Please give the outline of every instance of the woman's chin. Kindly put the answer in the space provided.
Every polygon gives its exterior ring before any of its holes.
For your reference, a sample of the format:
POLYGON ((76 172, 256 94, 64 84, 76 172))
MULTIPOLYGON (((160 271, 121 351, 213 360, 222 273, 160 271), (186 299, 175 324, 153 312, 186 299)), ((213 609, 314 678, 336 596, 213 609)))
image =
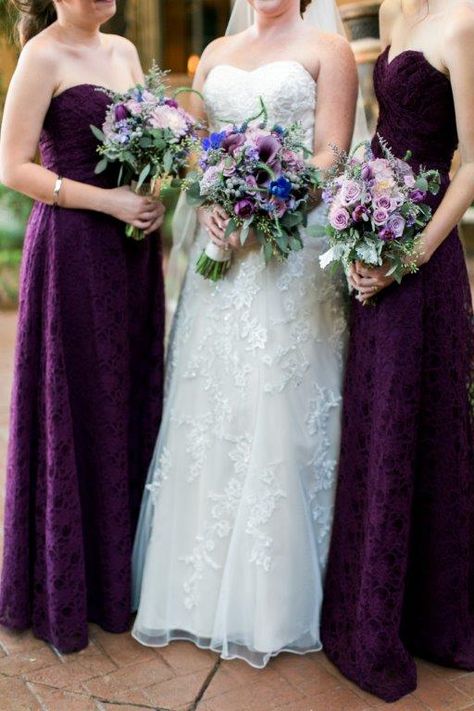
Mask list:
POLYGON ((94 7, 98 13, 106 19, 110 19, 116 12, 116 0, 94 0, 94 7))

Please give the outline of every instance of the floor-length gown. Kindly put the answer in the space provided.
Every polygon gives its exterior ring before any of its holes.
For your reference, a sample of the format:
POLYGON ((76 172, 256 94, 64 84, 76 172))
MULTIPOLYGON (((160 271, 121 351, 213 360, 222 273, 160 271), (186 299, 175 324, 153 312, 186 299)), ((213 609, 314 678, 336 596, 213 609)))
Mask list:
MULTIPOLYGON (((272 263, 266 268, 260 250, 249 250, 236 254, 230 271, 218 285, 205 280, 193 270, 198 256, 208 238, 202 230, 197 236, 173 328, 169 355, 163 423, 147 484, 134 552, 134 599, 138 609, 133 635, 143 644, 161 647, 173 639, 188 639, 227 658, 240 657, 261 668, 271 656, 284 649, 299 653, 320 648, 319 613, 331 522, 340 426, 340 406, 346 323, 341 280, 321 271, 318 259, 326 244, 307 235, 303 251, 291 255, 286 263, 272 263)), ((316 83, 300 63, 279 60, 249 72, 225 64, 214 67, 203 89, 211 125, 217 129, 220 118, 241 121, 257 113, 261 96, 269 113, 269 125, 302 121, 307 147, 313 146, 316 83)), ((323 207, 311 214, 311 223, 325 220, 323 207)))
MULTIPOLYGON (((342 444, 334 526, 322 618, 322 640, 329 658, 350 678, 365 689, 391 702, 416 688, 415 654, 445 665, 474 670, 474 477, 472 408, 474 348, 471 297, 465 261, 457 230, 453 231, 419 272, 380 294, 377 306, 367 309, 354 300, 344 396, 342 444)), ((449 184, 449 170, 457 139, 453 96, 449 79, 432 66, 420 52, 406 50, 389 63, 387 48, 378 61, 375 72, 376 93, 381 106, 378 130, 400 158, 410 148, 415 168, 419 163, 441 170, 442 190, 430 203, 437 208, 449 184)), ((375 151, 381 150, 374 138, 375 151)))
MULTIPOLYGON (((7 475, 4 554, 0 596, 0 623, 19 630, 32 626, 35 634, 67 653, 87 645, 87 620, 94 621, 113 633, 126 630, 130 622, 130 558, 141 496, 158 429, 162 405, 164 296, 159 234, 139 244, 124 237, 124 224, 104 214, 80 210, 56 208, 36 203, 26 233, 22 267, 18 339, 16 356, 7 475)), ((44 165, 65 177, 107 188, 116 186, 116 174, 93 175, 97 161, 96 142, 89 125, 102 125, 110 99, 95 86, 84 84, 70 88, 51 100, 39 144, 44 165)))

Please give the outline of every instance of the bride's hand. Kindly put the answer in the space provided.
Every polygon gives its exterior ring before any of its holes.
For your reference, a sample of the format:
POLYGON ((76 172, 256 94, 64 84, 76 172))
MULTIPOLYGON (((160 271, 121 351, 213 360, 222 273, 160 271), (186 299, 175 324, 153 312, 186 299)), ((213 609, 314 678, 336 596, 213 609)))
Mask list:
POLYGON ((230 219, 226 212, 220 206, 215 206, 211 209, 199 208, 198 213, 198 218, 200 223, 208 233, 211 240, 218 247, 225 250, 230 248, 237 250, 254 246, 257 242, 254 231, 250 229, 246 242, 242 245, 240 239, 240 230, 236 231, 226 238, 224 235, 230 219))
POLYGON ((230 243, 230 239, 225 238, 225 232, 230 218, 222 208, 218 206, 215 206, 211 209, 201 207, 198 210, 198 219, 201 225, 207 232, 212 242, 222 249, 228 249, 230 243))

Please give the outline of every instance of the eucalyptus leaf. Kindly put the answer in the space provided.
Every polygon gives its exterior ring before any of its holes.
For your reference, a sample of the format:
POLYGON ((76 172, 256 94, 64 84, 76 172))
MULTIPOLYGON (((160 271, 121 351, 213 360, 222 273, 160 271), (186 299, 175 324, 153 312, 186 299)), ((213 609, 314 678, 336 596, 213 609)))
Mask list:
POLYGON ((232 234, 238 230, 238 226, 235 221, 235 220, 231 218, 226 228, 224 236, 225 239, 229 238, 232 234))
POLYGON ((151 165, 147 164, 143 169, 140 174, 137 183, 137 192, 141 188, 146 179, 150 173, 151 169, 151 165))
POLYGON ((93 125, 90 125, 91 130, 95 137, 97 138, 99 142, 104 143, 106 139, 105 135, 102 130, 93 125))
POLYGON ((103 158, 103 159, 99 161, 95 168, 95 174, 99 174, 105 171, 108 165, 108 161, 107 158, 103 158))

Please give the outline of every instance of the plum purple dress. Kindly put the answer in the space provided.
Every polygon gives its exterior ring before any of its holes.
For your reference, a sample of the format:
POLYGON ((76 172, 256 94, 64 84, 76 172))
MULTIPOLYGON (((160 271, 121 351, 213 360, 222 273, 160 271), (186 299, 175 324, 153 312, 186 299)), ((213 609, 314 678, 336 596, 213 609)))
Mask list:
MULTIPOLYGON (((416 688, 416 670, 413 654, 440 664, 474 670, 474 478, 472 401, 474 344, 471 297, 465 261, 457 230, 453 230, 424 267, 380 295, 377 307, 367 308, 354 301, 345 388, 342 445, 333 534, 325 590, 322 621, 322 639, 327 655, 343 673, 364 689, 391 702, 416 688)), ((421 163, 442 172, 442 190, 430 203, 436 210, 449 184, 448 172, 457 142, 454 102, 449 79, 429 64, 421 52, 407 51, 388 62, 388 48, 379 59, 375 71, 375 87, 380 106, 378 130, 400 158, 411 148, 415 168, 421 163)), ((378 141, 374 139, 375 152, 380 152, 378 141)))
MULTIPOLYGON (((110 632, 125 632, 130 622, 130 566, 132 542, 145 478, 160 423, 162 399, 164 303, 160 239, 158 233, 139 243, 125 238, 123 223, 98 212, 56 208, 39 203, 34 206, 27 231, 22 266, 20 307, 7 472, 3 569, 0 590, 0 624, 17 629, 33 628, 34 633, 65 653, 86 647, 88 640, 87 621, 94 621, 110 632)), ((116 174, 93 175, 97 160, 96 143, 89 124, 102 125, 109 98, 95 86, 83 84, 69 89, 52 100, 41 135, 40 148, 43 164, 61 176, 107 188, 116 186, 116 174)))

